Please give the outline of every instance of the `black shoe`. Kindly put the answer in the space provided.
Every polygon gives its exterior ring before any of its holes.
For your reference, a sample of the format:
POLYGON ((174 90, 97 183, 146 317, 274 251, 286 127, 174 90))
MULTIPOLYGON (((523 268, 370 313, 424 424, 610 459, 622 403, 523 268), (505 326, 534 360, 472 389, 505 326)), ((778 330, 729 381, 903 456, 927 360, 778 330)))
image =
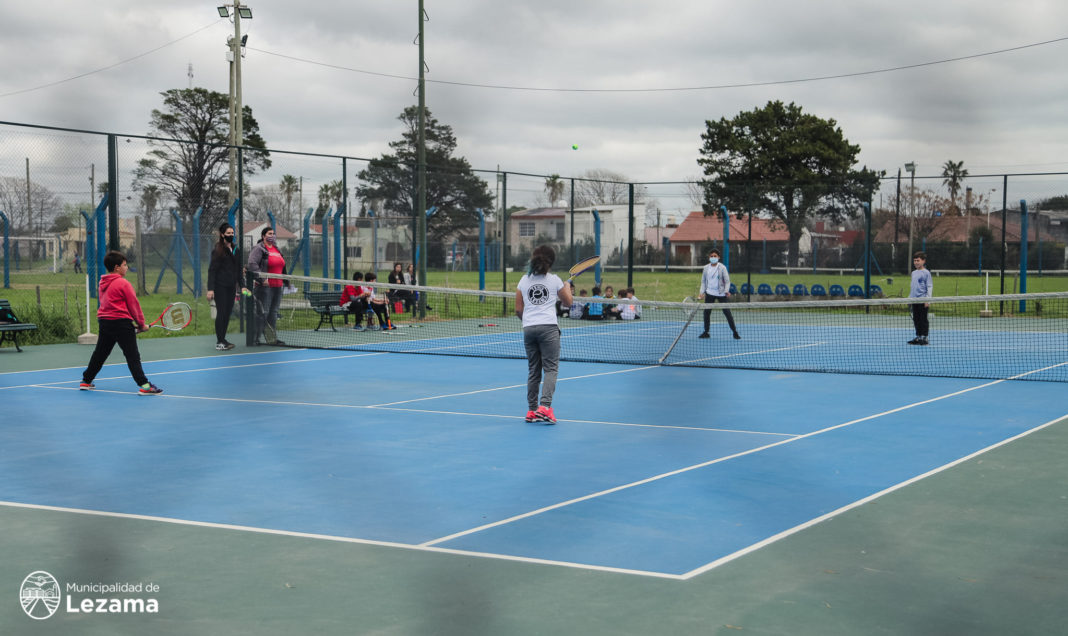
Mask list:
POLYGON ((906 343, 912 345, 917 345, 921 344, 921 341, 919 337, 918 337, 911 340, 906 343))
POLYGON ((697 337, 700 338, 710 338, 710 334, 707 331, 702 333, 697 337))
POLYGON ((926 337, 921 337, 923 338, 917 339, 920 341, 915 344, 922 345, 929 345, 929 343, 926 337))
POLYGON ((733 334, 733 338, 736 339, 741 339, 741 337, 739 333, 735 332, 733 334))

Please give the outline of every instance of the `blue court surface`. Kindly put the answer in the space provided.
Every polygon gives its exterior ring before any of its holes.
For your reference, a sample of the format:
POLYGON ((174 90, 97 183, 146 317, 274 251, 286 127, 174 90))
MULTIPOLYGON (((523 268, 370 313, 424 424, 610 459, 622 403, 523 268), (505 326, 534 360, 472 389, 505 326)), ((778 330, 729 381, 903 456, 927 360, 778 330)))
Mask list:
POLYGON ((524 423, 526 361, 363 352, 290 349, 147 362, 146 372, 166 393, 139 397, 123 363, 106 365, 91 393, 77 390, 80 368, 0 374, 0 395, 6 416, 0 435, 0 502, 208 525, 492 558, 509 559, 676 579, 689 579, 778 539, 1068 416, 1068 392, 1061 383, 563 363, 554 403, 558 425, 524 423))

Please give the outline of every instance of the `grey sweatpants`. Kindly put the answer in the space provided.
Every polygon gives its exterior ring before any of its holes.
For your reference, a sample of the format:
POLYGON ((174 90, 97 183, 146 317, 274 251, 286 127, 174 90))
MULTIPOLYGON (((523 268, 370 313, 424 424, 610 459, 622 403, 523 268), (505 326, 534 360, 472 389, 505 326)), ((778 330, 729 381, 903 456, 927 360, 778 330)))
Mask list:
POLYGON ((551 408, 557 378, 560 349, 560 328, 555 324, 528 326, 524 328, 524 344, 528 360, 528 390, 527 397, 529 410, 535 410, 539 403, 539 385, 541 385, 541 393, 540 404, 551 408))

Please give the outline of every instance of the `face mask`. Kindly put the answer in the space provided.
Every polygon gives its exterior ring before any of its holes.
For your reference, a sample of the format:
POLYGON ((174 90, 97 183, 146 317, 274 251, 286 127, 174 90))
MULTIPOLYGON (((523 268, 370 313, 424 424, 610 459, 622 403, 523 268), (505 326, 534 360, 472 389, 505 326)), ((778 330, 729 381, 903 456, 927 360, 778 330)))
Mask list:
POLYGON ((265 236, 265 241, 267 244, 274 245, 275 243, 275 236, 267 236, 266 238, 265 236))
POLYGON ((223 240, 228 243, 233 243, 234 237, 233 235, 223 235, 223 240))
POLYGON ((710 263, 714 265, 718 263, 719 261, 720 260, 716 257, 710 257, 709 259, 710 263))

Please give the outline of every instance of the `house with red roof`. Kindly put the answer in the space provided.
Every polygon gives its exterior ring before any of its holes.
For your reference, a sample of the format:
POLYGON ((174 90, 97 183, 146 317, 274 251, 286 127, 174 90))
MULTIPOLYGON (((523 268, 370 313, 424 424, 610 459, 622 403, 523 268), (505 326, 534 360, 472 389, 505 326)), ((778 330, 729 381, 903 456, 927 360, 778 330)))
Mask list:
MULTIPOLYGON (((707 216, 701 211, 690 212, 670 236, 671 256, 672 262, 682 265, 702 265, 707 254, 700 253, 704 246, 714 242, 722 246, 724 239, 724 219, 714 215, 707 216)), ((748 240, 762 243, 766 241, 769 249, 778 248, 785 250, 789 241, 789 233, 783 223, 774 219, 752 218, 752 235, 750 236, 750 224, 748 218, 738 219, 733 215, 728 215, 729 229, 729 242, 741 244, 748 240)), ((801 240, 800 251, 805 254, 808 250, 811 241, 806 229, 801 240)))

